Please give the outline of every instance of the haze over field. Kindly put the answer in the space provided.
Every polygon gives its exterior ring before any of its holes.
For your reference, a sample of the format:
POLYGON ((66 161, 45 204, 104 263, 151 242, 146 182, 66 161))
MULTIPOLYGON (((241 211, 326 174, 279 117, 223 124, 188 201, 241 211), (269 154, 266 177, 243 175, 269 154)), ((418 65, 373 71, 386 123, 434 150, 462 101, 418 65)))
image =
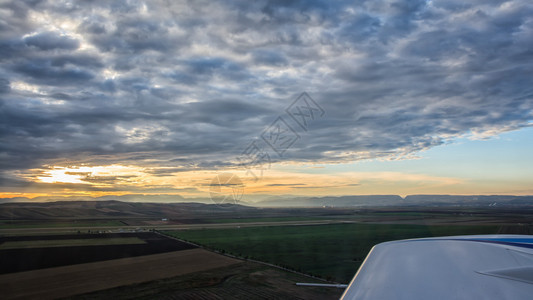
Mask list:
POLYGON ((235 173, 245 186, 243 200, 252 202, 277 196, 308 197, 359 195, 461 194, 466 195, 533 195, 533 121, 533 4, 525 0, 499 1, 338 1, 124 1, 120 2, 4 1, 0 4, 0 197, 1 201, 104 199, 163 201, 209 199, 212 181, 221 173, 235 173))

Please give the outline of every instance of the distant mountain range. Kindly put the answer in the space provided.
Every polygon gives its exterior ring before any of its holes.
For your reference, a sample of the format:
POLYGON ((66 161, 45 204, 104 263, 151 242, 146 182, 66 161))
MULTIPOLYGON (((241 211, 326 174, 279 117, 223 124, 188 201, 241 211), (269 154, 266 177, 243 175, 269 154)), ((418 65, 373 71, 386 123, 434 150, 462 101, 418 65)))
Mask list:
POLYGON ((65 201, 32 203, 24 202, 12 202, 0 204, 0 219, 68 219, 72 218, 87 219, 115 218, 119 219, 130 218, 157 218, 170 217, 185 219, 201 218, 205 216, 212 217, 216 217, 219 215, 223 217, 231 216, 236 213, 256 212, 258 208, 239 205, 224 205, 220 206, 212 204, 194 203, 154 203, 124 202, 112 200, 104 201, 65 201))
POLYGON ((237 206, 229 204, 222 206, 215 205, 209 199, 201 198, 195 198, 189 199, 181 197, 174 199, 167 197, 159 198, 154 196, 148 197, 146 202, 139 196, 133 199, 122 197, 116 197, 123 201, 99 199, 71 201, 41 202, 34 202, 35 199, 24 201, 24 199, 0 199, 0 218, 34 218, 38 219, 55 218, 66 218, 73 216, 84 218, 115 217, 121 218, 134 217, 145 217, 178 216, 200 218, 204 216, 222 215, 226 213, 245 212, 251 215, 259 210, 269 208, 306 208, 329 207, 341 208, 350 207, 385 207, 389 206, 402 207, 443 207, 447 206, 466 207, 533 207, 533 196, 482 195, 478 196, 434 195, 411 195, 404 198, 397 195, 356 195, 354 196, 322 197, 303 197, 285 196, 265 198, 255 202, 239 202, 237 206), (162 202, 157 204, 158 199, 162 202))
POLYGON ((254 203, 253 206, 264 207, 328 207, 391 206, 485 206, 533 206, 533 196, 482 195, 478 196, 436 195, 410 195, 403 198, 397 195, 356 195, 354 196, 322 197, 305 197, 277 199, 273 198, 254 203))
POLYGON ((403 198, 396 195, 369 195, 367 196, 310 197, 285 197, 265 199, 254 203, 248 202, 221 205, 192 202, 155 203, 151 202, 128 202, 113 200, 100 200, 41 202, 7 202, 0 200, 0 219, 6 220, 29 219, 57 219, 119 219, 160 219, 169 217, 181 220, 186 223, 195 223, 215 218, 256 217, 273 217, 292 216, 296 213, 302 213, 308 215, 320 215, 324 213, 323 208, 330 208, 327 212, 332 213, 334 208, 339 213, 348 208, 397 207, 411 207, 415 208, 436 207, 464 207, 528 209, 533 209, 533 196, 465 196, 443 195, 413 195, 403 198))

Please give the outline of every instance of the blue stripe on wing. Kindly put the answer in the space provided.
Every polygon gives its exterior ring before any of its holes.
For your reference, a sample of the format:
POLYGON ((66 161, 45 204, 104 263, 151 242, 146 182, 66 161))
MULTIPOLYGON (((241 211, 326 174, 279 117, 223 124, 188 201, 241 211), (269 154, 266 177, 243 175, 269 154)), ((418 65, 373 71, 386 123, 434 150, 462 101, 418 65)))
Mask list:
POLYGON ((533 238, 480 238, 464 239, 460 239, 463 240, 490 243, 506 245, 518 247, 527 248, 533 249, 533 238))

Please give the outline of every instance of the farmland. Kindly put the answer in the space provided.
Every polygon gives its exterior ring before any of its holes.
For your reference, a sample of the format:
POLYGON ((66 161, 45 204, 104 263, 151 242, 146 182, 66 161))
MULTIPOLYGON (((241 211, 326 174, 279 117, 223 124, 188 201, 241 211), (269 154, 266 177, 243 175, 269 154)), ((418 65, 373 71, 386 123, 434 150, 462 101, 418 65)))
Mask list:
POLYGON ((247 262, 221 255, 151 232, 137 233, 54 235, 12 236, 0 238, 0 247, 9 248, 0 251, 1 265, 0 283, 3 299, 33 298, 48 299, 73 296, 84 298, 144 298, 149 299, 166 295, 170 297, 217 297, 221 295, 236 299, 248 299, 262 296, 267 298, 286 299, 297 297, 308 299, 337 299, 343 290, 327 288, 300 288, 295 286, 293 282, 321 282, 314 279, 255 263, 247 262))
POLYGON ((310 208, 260 209, 236 205, 224 207, 194 204, 171 204, 122 203, 111 201, 95 203, 14 204, 2 205, 0 225, 0 279, 3 298, 32 297, 49 298, 74 296, 81 299, 138 298, 144 299, 209 298, 249 299, 258 297, 282 299, 337 299, 343 291, 335 288, 296 287, 295 282, 323 282, 327 280, 345 283, 351 279, 373 245, 385 241, 410 238, 452 235, 498 233, 532 234, 531 209, 438 207, 310 208), (186 241, 201 245, 202 249, 186 241), (314 275, 323 279, 306 276, 314 275))
POLYGON ((86 246, 92 246, 115 245, 125 245, 142 244, 146 244, 146 242, 136 237, 125 237, 121 238, 110 238, 88 239, 81 239, 59 240, 40 240, 18 241, 8 241, 0 244, 0 250, 7 249, 41 248, 55 247, 59 247, 86 246))
POLYGON ((50 228, 75 227, 97 227, 120 226, 124 226, 124 223, 116 220, 86 220, 81 222, 73 220, 60 220, 62 221, 48 220, 44 221, 18 220, 15 221, 11 220, 0 221, 0 229, 30 228, 41 228, 45 227, 50 228))
POLYGON ((0 237, 0 274, 25 271, 99 261, 169 252, 196 248, 195 246, 164 237, 155 233, 146 232, 142 233, 85 234, 61 235, 21 236, 0 237))
POLYGON ((135 257, 72 265, 54 268, 0 275, 0 289, 3 295, 3 299, 22 298, 52 299, 121 286, 182 275, 240 263, 238 260, 222 256, 200 249, 187 250, 135 257), (28 289, 29 285, 33 288, 28 289))
POLYGON ((71 299, 210 299, 236 299, 240 300, 261 299, 285 299, 336 300, 341 296, 343 289, 333 288, 296 286, 294 282, 325 283, 315 279, 252 262, 242 262, 237 264, 233 264, 226 267, 214 268, 207 270, 154 281, 122 286, 110 289, 75 296, 71 299))
POLYGON ((166 232, 167 234, 200 244, 209 248, 239 256, 267 262, 339 282, 348 282, 353 276, 371 248, 378 243, 392 240, 425 237, 472 234, 486 234, 497 233, 499 226, 480 226, 473 225, 451 226, 402 225, 384 224, 332 224, 330 225, 304 226, 273 226, 267 227, 173 231, 166 232))

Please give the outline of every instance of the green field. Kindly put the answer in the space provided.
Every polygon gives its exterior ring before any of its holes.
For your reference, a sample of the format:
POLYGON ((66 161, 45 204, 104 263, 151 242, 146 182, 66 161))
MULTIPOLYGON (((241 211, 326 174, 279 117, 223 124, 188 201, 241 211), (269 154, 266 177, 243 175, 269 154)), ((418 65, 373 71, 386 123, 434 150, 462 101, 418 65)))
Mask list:
POLYGON ((477 225, 449 226, 403 225, 387 224, 334 224, 330 225, 296 226, 281 226, 225 229, 209 229, 178 231, 166 231, 167 234, 205 246, 209 248, 243 257, 260 260, 336 281, 346 283, 350 281, 371 248, 375 244, 387 241, 411 238, 474 234, 493 234, 498 232, 498 226, 483 226, 477 225))
POLYGON ((337 217, 329 216, 323 216, 321 217, 271 217, 249 218, 233 218, 219 219, 215 219, 205 220, 209 223, 245 223, 266 222, 273 222, 296 221, 304 221, 325 220, 334 219, 337 217))
POLYGON ((60 247, 73 246, 93 246, 110 245, 143 244, 147 243, 141 239, 137 237, 126 237, 124 238, 103 238, 81 239, 50 240, 40 240, 18 241, 8 241, 0 244, 0 250, 11 249, 36 248, 60 247))
POLYGON ((6 229, 29 228, 50 228, 73 227, 105 227, 124 226, 124 223, 114 220, 82 221, 8 221, 4 220, 0 222, 0 229, 6 229))

